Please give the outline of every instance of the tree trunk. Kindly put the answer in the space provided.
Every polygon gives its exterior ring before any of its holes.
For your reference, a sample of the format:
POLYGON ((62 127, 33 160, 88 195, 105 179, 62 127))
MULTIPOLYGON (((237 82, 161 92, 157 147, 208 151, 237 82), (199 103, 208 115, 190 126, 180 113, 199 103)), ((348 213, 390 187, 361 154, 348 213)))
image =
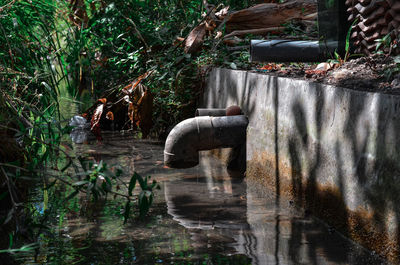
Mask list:
POLYGON ((287 22, 294 19, 302 20, 306 18, 307 15, 317 12, 317 6, 316 1, 310 0, 304 0, 300 1, 291 1, 283 4, 269 3, 261 4, 232 13, 226 23, 227 32, 231 32, 237 30, 247 30, 265 28, 278 27, 287 22))
MULTIPOLYGON (((379 42, 376 40, 383 39, 386 35, 390 35, 392 41, 399 37, 400 25, 400 2, 395 0, 384 0, 380 1, 370 0, 347 0, 345 4, 349 7, 348 11, 350 14, 349 21, 353 21, 357 18, 357 21, 352 30, 352 39, 357 48, 356 52, 360 53, 364 53, 368 55, 374 52, 379 42)), ((387 53, 399 54, 399 49, 392 49, 389 42, 380 46, 380 49, 387 53)))

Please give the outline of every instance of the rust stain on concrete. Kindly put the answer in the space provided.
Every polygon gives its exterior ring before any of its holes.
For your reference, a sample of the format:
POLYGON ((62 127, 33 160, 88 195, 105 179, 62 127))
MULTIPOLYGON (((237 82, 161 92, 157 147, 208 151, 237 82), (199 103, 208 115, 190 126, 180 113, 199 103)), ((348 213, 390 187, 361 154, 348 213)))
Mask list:
POLYGON ((276 158, 274 154, 263 152, 253 157, 251 161, 247 161, 247 167, 246 176, 248 184, 252 186, 259 186, 261 185, 264 193, 273 193, 277 196, 281 196, 289 200, 293 200, 298 206, 303 208, 314 215, 320 218, 343 234, 367 248, 384 257, 391 262, 396 263, 400 263, 400 251, 399 247, 400 237, 400 231, 397 230, 396 235, 390 235, 386 228, 385 224, 378 222, 376 216, 381 214, 375 211, 360 208, 355 211, 347 208, 343 196, 338 187, 331 184, 322 185, 316 181, 313 182, 302 175, 290 166, 290 163, 286 163, 281 160, 276 163, 276 158), (275 189, 279 186, 279 191, 275 189), (275 176, 279 174, 278 178, 275 176))

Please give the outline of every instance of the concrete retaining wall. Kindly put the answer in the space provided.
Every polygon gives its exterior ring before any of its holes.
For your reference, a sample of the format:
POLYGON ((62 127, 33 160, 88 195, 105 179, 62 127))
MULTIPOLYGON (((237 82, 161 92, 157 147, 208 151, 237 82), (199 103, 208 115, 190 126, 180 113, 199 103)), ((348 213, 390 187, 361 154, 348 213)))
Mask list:
POLYGON ((248 72, 223 69, 215 69, 209 74, 203 100, 203 107, 223 108, 235 104, 240 105, 250 120, 247 136, 247 168, 246 175, 250 185, 258 185, 264 193, 273 193, 277 202, 284 196, 294 201, 300 206, 320 217, 346 235, 393 261, 399 261, 400 232, 399 228, 400 214, 400 97, 386 94, 361 92, 315 83, 248 72))

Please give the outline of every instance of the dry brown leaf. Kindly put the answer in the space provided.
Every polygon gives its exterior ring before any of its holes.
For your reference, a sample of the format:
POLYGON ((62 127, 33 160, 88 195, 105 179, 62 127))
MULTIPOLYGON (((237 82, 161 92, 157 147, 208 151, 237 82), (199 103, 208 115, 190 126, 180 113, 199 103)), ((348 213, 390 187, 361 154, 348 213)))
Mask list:
POLYGON ((146 138, 149 133, 153 123, 152 124, 153 101, 154 96, 152 94, 147 88, 142 86, 143 92, 140 98, 136 101, 136 104, 130 104, 129 106, 128 115, 133 123, 139 128, 141 129, 143 138, 146 138))
POLYGON ((70 7, 71 11, 69 15, 69 17, 71 21, 74 25, 80 29, 81 27, 86 28, 86 27, 88 23, 88 18, 85 1, 83 0, 72 0, 70 3, 70 7))
POLYGON ((222 35, 223 35, 221 31, 217 31, 216 36, 215 35, 214 39, 218 39, 222 37, 222 35))
POLYGON ((226 16, 228 13, 230 7, 228 6, 215 13, 215 15, 218 19, 223 20, 226 16))
POLYGON ((205 35, 206 35, 206 26, 204 22, 193 29, 190 33, 185 43, 185 47, 184 52, 192 54, 198 51, 201 47, 203 43, 205 35))
POLYGON ((317 70, 313 69, 315 70, 311 69, 313 70, 306 70, 305 73, 306 77, 310 77, 308 78, 315 76, 325 76, 327 72, 326 70, 317 70))
POLYGON ((91 130, 96 137, 100 142, 102 140, 100 126, 100 122, 103 112, 105 104, 105 103, 98 105, 92 117, 91 122, 91 130))
POLYGON ((134 115, 135 111, 134 105, 131 101, 129 104, 128 111, 128 116, 131 122, 133 123, 134 119, 134 115))
POLYGON ((92 117, 91 122, 91 130, 93 130, 97 125, 98 127, 104 108, 104 104, 99 104, 96 109, 92 117))
POLYGON ((207 21, 205 21, 206 31, 213 32, 216 27, 217 26, 215 21, 211 20, 207 21))
POLYGON ((186 39, 182 37, 178 37, 174 40, 173 44, 174 46, 178 46, 182 44, 181 43, 186 39))
POLYGON ((100 129, 103 128, 109 128, 111 123, 106 120, 115 122, 113 128, 124 129, 128 124, 129 128, 136 129, 137 125, 142 131, 145 138, 148 134, 152 125, 152 111, 153 97, 150 92, 141 82, 151 74, 151 70, 135 79, 132 83, 127 86, 120 91, 117 90, 103 98, 99 99, 93 106, 86 111, 86 117, 91 117, 91 130, 99 140, 101 140, 100 129))
POLYGON ((138 103, 137 122, 136 121, 137 126, 141 129, 143 138, 146 138, 149 133, 151 128, 153 124, 152 122, 153 106, 153 101, 154 97, 150 91, 146 90, 143 96, 138 103))
POLYGON ((147 72, 135 79, 132 83, 128 85, 123 88, 122 92, 126 94, 131 94, 135 89, 141 82, 141 81, 149 76, 152 72, 153 71, 149 71, 147 72))
POLYGON ((243 40, 237 37, 232 37, 234 38, 224 39, 223 42, 228 46, 234 46, 240 44, 243 40))
POLYGON ((100 103, 105 104, 107 103, 107 99, 106 98, 102 98, 98 100, 100 103))
POLYGON ((107 111, 106 118, 107 119, 113 121, 114 120, 114 116, 113 112, 109 111, 108 113, 107 111))
POLYGON ((263 66, 264 67, 259 68, 260 70, 275 71, 280 70, 282 65, 283 64, 269 63, 263 66))

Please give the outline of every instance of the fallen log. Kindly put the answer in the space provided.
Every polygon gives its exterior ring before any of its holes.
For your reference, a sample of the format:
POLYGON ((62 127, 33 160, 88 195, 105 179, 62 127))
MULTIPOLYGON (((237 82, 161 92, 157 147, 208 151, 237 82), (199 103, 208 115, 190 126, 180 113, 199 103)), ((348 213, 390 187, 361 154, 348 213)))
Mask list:
POLYGON ((268 28, 264 28, 245 30, 236 30, 224 36, 224 38, 229 38, 235 36, 242 36, 247 34, 251 34, 258 35, 267 33, 272 32, 281 32, 286 29, 284 28, 286 27, 272 27, 268 28))
POLYGON ((283 4, 269 3, 261 4, 245 9, 230 14, 228 19, 226 22, 226 30, 229 34, 234 31, 243 30, 262 29, 282 26, 285 23, 292 20, 304 20, 309 19, 310 15, 317 12, 317 5, 315 0, 305 0, 301 1, 295 0, 283 4))

